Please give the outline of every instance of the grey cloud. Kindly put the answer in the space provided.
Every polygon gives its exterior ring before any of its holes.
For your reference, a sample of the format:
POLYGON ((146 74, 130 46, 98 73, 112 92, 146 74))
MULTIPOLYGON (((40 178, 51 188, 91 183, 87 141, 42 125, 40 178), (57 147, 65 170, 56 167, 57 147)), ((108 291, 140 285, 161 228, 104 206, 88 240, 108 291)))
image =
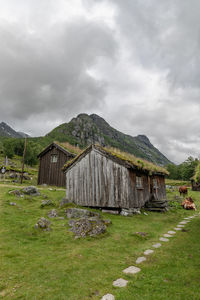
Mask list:
POLYGON ((158 69, 163 69, 168 71, 168 78, 171 83, 172 87, 195 87, 199 88, 200 80, 200 67, 199 69, 200 59, 199 53, 200 47, 200 25, 199 20, 200 2, 197 0, 186 1, 188 0, 163 0, 159 1, 155 0, 148 1, 138 0, 134 1, 130 0, 125 1, 117 0, 116 1, 110 0, 110 2, 117 6, 118 14, 116 22, 121 34, 125 36, 130 45, 133 58, 139 62, 147 68, 158 69))
POLYGON ((103 18, 98 19, 81 17, 66 18, 60 15, 67 2, 63 0, 56 1, 51 0, 35 1, 31 0, 7 1, 0 0, 1 8, 0 17, 2 11, 10 11, 12 18, 0 18, 0 101, 1 105, 0 118, 19 130, 34 134, 44 134, 57 125, 70 119, 81 112, 98 113, 119 130, 132 135, 146 134, 157 147, 168 157, 173 161, 179 162, 192 154, 198 156, 198 150, 200 146, 199 122, 200 102, 200 25, 199 20, 200 2, 196 0, 189 1, 185 0, 125 0, 86 0, 78 1, 91 13, 95 3, 106 4, 108 9, 115 7, 114 26, 109 27, 103 18))
POLYGON ((200 156, 200 138, 199 127, 200 129, 199 111, 194 112, 192 105, 189 108, 186 104, 180 108, 175 104, 167 106, 164 102, 159 107, 155 107, 151 110, 147 109, 143 106, 135 108, 131 105, 123 105, 117 110, 114 119, 118 120, 118 124, 121 124, 121 130, 133 136, 140 134, 144 134, 148 136, 153 144, 158 147, 161 152, 174 162, 179 163, 185 160, 188 156, 192 155, 196 157, 200 156), (126 122, 122 121, 126 118, 126 122))
POLYGON ((34 34, 30 34, 26 29, 22 29, 18 24, 1 23, 0 32, 1 47, 0 52, 0 102, 4 104, 1 110, 0 117, 9 121, 9 119, 16 120, 20 119, 21 121, 29 119, 32 115, 42 115, 47 111, 56 119, 66 117, 69 111, 75 113, 79 110, 83 111, 89 109, 96 108, 103 103, 106 90, 106 84, 90 76, 87 71, 90 67, 94 65, 98 57, 104 57, 113 60, 115 56, 115 41, 111 33, 104 25, 97 22, 91 22, 79 18, 73 23, 64 22, 54 24, 46 31, 41 34, 39 30, 34 34))
MULTIPOLYGON (((116 97, 120 103, 110 119, 112 123, 120 129, 132 135, 136 135, 142 133, 148 135, 158 148, 168 157, 173 161, 179 162, 185 159, 192 154, 198 156, 200 145, 200 136, 199 132, 200 124, 199 118, 200 104, 200 25, 199 21, 200 3, 198 0, 187 1, 185 0, 164 0, 160 1, 152 0, 149 1, 139 0, 134 1, 108 0, 106 2, 112 3, 116 8, 116 28, 118 31, 119 40, 123 41, 126 46, 130 68, 126 68, 130 72, 136 68, 142 69, 148 74, 153 73, 165 78, 166 88, 160 96, 157 90, 152 90, 152 94, 144 95, 142 91, 147 89, 148 81, 137 82, 137 77, 133 79, 126 75, 127 82, 125 84, 123 75, 118 75, 122 77, 119 94, 129 98, 128 105, 116 97), (152 103, 150 109, 148 103, 152 103), (120 128, 116 121, 120 124, 120 128)), ((117 86, 113 80, 110 84, 112 92, 117 90, 117 86)), ((99 4, 99 0, 95 1, 99 4)), ((121 65, 118 69, 122 69, 121 65)))

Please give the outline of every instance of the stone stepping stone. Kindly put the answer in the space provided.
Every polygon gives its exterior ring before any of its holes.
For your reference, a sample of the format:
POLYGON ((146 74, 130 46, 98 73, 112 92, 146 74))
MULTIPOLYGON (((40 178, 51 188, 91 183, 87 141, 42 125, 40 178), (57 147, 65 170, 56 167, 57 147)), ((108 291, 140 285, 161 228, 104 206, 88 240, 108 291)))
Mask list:
POLYGON ((161 243, 157 243, 151 246, 155 247, 153 248, 157 248, 161 247, 161 243))
POLYGON ((169 234, 164 234, 163 236, 168 238, 173 236, 169 234))
POLYGON ((126 287, 126 286, 128 283, 128 281, 121 278, 118 279, 113 282, 113 286, 118 287, 126 287))
POLYGON ((140 268, 133 266, 131 266, 127 268, 122 271, 126 274, 135 274, 141 271, 141 269, 140 268))
POLYGON ((115 297, 111 294, 107 294, 105 295, 100 299, 103 300, 115 300, 115 297))
POLYGON ((144 255, 148 255, 153 253, 155 251, 153 250, 149 249, 144 251, 144 255))
POLYGON ((179 225, 179 224, 176 226, 182 228, 186 226, 183 225, 179 225))
POLYGON ((187 221, 183 221, 178 224, 187 224, 187 221))
POLYGON ((146 261, 146 257, 139 257, 138 259, 137 257, 136 264, 139 264, 145 261, 146 261))
POLYGON ((176 233, 175 231, 168 231, 168 234, 172 234, 172 235, 176 233))
POLYGON ((169 239, 161 237, 159 240, 164 242, 168 242, 169 240, 169 239))
POLYGON ((174 228, 174 230, 178 231, 182 230, 182 228, 174 228))
POLYGON ((189 217, 185 217, 187 218, 184 218, 184 220, 189 220, 189 217))

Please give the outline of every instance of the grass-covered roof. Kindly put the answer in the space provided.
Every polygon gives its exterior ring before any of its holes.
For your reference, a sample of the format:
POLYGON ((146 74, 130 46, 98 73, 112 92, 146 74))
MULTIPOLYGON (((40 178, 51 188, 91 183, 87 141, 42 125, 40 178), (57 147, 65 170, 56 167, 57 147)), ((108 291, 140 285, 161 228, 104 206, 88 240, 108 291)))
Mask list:
POLYGON ((137 169, 146 171, 153 174, 154 173, 160 173, 165 175, 169 174, 167 170, 164 168, 156 165, 148 161, 138 158, 131 154, 127 153, 115 148, 104 147, 97 145, 91 145, 74 158, 66 163, 63 168, 63 170, 66 170, 76 162, 86 155, 88 153, 94 148, 112 159, 119 161, 117 162, 124 165, 128 168, 137 168, 137 169))
POLYGON ((61 143, 56 141, 50 144, 42 150, 38 156, 39 157, 43 155, 47 152, 53 147, 55 147, 59 149, 67 154, 72 154, 72 156, 76 156, 76 155, 81 153, 83 151, 78 147, 74 146, 68 143, 69 142, 61 143))
POLYGON ((59 145, 61 147, 73 154, 77 155, 81 153, 82 153, 83 149, 82 151, 78 146, 74 146, 67 142, 61 142, 63 143, 55 141, 54 143, 59 145))

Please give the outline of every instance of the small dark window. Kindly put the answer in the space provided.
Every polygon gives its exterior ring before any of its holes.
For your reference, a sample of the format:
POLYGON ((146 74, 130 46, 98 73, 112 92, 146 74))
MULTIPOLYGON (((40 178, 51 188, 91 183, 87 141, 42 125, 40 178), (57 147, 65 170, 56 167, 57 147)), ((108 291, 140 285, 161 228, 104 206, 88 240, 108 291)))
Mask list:
POLYGON ((136 188, 143 188, 143 182, 142 177, 137 177, 136 175, 136 188))
POLYGON ((51 163, 57 163, 58 159, 58 155, 51 155, 51 163))

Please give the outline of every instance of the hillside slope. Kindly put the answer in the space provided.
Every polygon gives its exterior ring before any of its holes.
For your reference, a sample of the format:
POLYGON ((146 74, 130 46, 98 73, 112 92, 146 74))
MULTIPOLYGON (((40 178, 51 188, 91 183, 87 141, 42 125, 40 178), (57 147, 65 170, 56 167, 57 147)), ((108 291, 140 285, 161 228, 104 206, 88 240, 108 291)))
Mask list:
POLYGON ((57 140, 61 142, 65 142, 66 141, 72 144, 77 145, 80 147, 85 147, 92 143, 98 143, 103 146, 108 146, 115 147, 139 157, 160 165, 165 165, 171 162, 159 151, 159 150, 152 145, 148 138, 144 135, 139 135, 135 137, 130 136, 123 133, 117 130, 112 127, 102 118, 95 114, 89 115, 85 114, 81 114, 74 118, 68 123, 64 123, 57 127, 45 136, 53 140, 57 140))

